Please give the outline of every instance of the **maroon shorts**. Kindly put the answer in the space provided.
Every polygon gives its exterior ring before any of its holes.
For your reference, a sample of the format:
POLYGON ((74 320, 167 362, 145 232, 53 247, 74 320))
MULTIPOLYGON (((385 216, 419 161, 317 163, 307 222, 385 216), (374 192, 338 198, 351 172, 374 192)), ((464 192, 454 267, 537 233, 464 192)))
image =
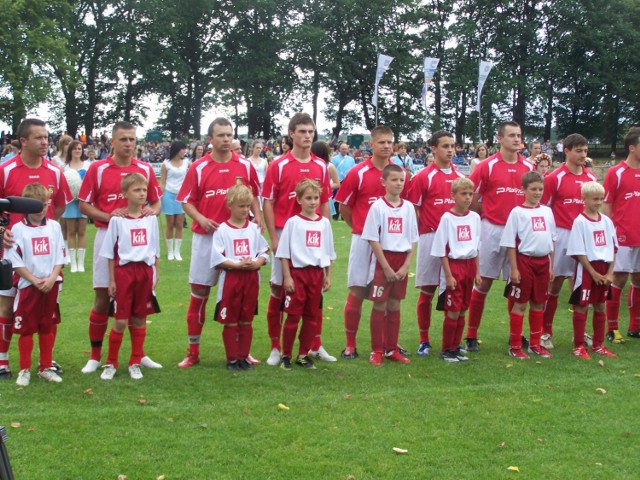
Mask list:
POLYGON ((318 311, 322 304, 322 290, 324 282, 324 269, 320 267, 312 267, 296 268, 290 267, 291 273, 295 287, 295 293, 285 293, 283 305, 283 311, 290 314, 297 315, 301 315, 307 318, 316 316, 318 311))
MULTIPOLYGON (((376 302, 385 302, 389 298, 400 300, 405 298, 406 294, 408 279, 407 275, 402 281, 388 282, 381 265, 376 261, 374 276, 372 281, 369 285, 369 300, 376 302)), ((407 257, 407 252, 397 252, 383 251, 385 258, 394 271, 398 271, 404 263, 407 257)))
POLYGON ((39 291, 35 286, 31 285, 22 289, 18 289, 14 302, 14 314, 13 333, 21 335, 31 335, 37 332, 42 333, 50 333, 55 325, 60 323, 60 318, 58 306, 58 301, 60 286, 60 282, 57 282, 51 290, 46 294, 39 291))
POLYGON ((443 310, 454 312, 466 311, 469 306, 476 273, 477 272, 476 259, 449 259, 449 264, 451 272, 457 283, 456 290, 451 290, 447 289, 442 292, 443 297, 443 310))
POLYGON ((115 267, 116 296, 114 303, 114 318, 119 319, 128 319, 132 317, 146 318, 149 311, 149 302, 152 297, 153 279, 153 271, 152 267, 143 262, 133 262, 123 265, 115 267))
POLYGON ((231 324, 239 322, 247 323, 252 322, 257 309, 259 290, 259 273, 256 271, 249 271, 229 270, 224 273, 224 278, 223 283, 218 287, 222 289, 220 299, 217 304, 214 319, 222 324, 231 324))
MULTIPOLYGON (((582 306, 600 304, 605 303, 610 287, 607 285, 597 285, 592 278, 590 274, 579 265, 576 273, 581 272, 580 278, 576 277, 574 283, 574 288, 569 300, 569 304, 582 306)), ((609 263, 601 261, 595 261, 590 264, 598 274, 605 275, 609 267, 609 263)))
POLYGON ((550 275, 549 271, 550 267, 550 259, 548 256, 540 257, 533 257, 520 254, 517 254, 517 264, 521 277, 519 285, 508 284, 508 298, 517 303, 526 303, 530 302, 544 304, 546 300, 550 275))

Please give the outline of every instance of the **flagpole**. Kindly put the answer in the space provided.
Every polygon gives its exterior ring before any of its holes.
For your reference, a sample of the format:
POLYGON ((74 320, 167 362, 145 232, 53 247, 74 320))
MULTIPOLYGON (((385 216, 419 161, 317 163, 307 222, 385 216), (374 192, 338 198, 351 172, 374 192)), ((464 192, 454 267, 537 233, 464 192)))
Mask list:
POLYGON ((376 82, 375 89, 376 104, 375 107, 375 126, 379 125, 378 124, 378 100, 377 102, 378 96, 378 85, 376 82))

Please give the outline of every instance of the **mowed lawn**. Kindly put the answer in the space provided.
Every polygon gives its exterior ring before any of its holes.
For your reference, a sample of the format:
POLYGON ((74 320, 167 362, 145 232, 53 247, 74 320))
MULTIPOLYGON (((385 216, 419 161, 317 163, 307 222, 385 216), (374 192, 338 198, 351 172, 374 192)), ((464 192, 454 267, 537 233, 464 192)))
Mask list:
MULTIPOLYGON (((127 479, 443 479, 520 479, 638 478, 640 361, 640 343, 633 339, 623 346, 611 346, 620 358, 584 361, 571 357, 571 316, 566 304, 568 288, 563 291, 556 321, 554 358, 518 362, 507 356, 508 320, 502 282, 494 285, 480 332, 481 351, 464 364, 447 364, 434 355, 422 359, 413 354, 409 366, 387 363, 378 368, 368 365, 370 304, 365 304, 359 337, 359 360, 320 364, 314 372, 295 367, 289 372, 263 364, 269 351, 265 317, 268 293, 269 266, 264 269, 259 314, 256 318, 252 354, 264 361, 253 372, 227 372, 219 325, 212 321, 214 300, 209 303, 203 337, 201 364, 185 371, 176 367, 187 349, 185 314, 189 302, 188 273, 190 236, 187 232, 182 263, 161 260, 158 296, 163 313, 149 318, 146 352, 165 367, 161 370, 143 370, 144 380, 131 381, 126 370, 130 338, 126 335, 120 357, 121 366, 113 382, 100 381, 99 373, 84 375, 79 371, 88 358, 87 318, 92 304, 91 272, 67 275, 61 299, 62 319, 54 357, 65 369, 63 384, 48 384, 33 375, 30 387, 20 389, 14 384, 18 368, 17 342, 14 338, 10 356, 15 379, 0 383, 0 424, 8 427, 8 450, 16 479, 115 479, 124 474, 127 479), (407 454, 394 454, 393 447, 408 450, 407 454), (290 410, 278 410, 280 402, 290 410), (507 470, 517 466, 519 473, 507 470)), ((344 222, 333 223, 337 252, 332 289, 325 297, 324 345, 337 357, 344 346, 342 309, 346 296, 346 268, 351 236, 344 222)), ((401 344, 414 352, 418 342, 415 308, 417 293, 412 284, 402 310, 401 344)), ((434 311, 431 342, 438 351, 441 341, 442 314, 434 311)), ((624 331, 628 323, 625 307, 621 326, 624 331)))

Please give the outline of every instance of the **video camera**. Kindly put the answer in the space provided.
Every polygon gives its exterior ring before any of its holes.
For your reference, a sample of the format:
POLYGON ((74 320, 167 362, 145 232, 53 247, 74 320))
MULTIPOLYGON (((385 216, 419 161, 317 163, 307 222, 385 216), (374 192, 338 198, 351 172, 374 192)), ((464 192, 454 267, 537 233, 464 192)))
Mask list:
POLYGON ((0 480, 14 480, 14 478, 7 451, 5 445, 7 439, 6 430, 4 426, 0 426, 0 480))
POLYGON ((11 196, 9 197, 0 199, 0 258, 2 258, 0 262, 0 290, 6 290, 12 288, 12 280, 13 274, 11 262, 3 258, 4 257, 4 236, 6 228, 10 225, 10 218, 8 213, 13 213, 26 214, 42 212, 44 205, 41 201, 33 199, 20 197, 11 196))

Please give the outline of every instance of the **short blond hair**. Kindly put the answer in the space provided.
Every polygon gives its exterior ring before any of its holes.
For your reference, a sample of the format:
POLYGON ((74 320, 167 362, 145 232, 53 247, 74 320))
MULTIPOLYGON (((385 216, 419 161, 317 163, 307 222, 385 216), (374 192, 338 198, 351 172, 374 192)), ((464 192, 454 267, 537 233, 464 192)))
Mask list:
POLYGON ((458 192, 458 191, 467 188, 471 188, 469 189, 474 190, 474 184, 469 178, 465 177, 459 177, 452 182, 452 188, 451 186, 452 194, 454 194, 458 192))
POLYGON ((598 194, 600 195, 604 195, 605 191, 604 187, 599 183, 594 181, 590 181, 583 184, 581 188, 581 194, 583 198, 584 198, 598 194))
POLYGON ((296 194, 296 198, 300 199, 309 188, 315 193, 321 194, 321 188, 318 182, 312 179, 306 178, 299 182, 296 186, 295 190, 296 194))
POLYGON ((243 202, 252 203, 254 198, 251 189, 247 186, 243 184, 236 184, 228 189, 225 200, 226 205, 229 206, 243 202))
POLYGON ((39 183, 33 183, 25 186, 22 192, 22 197, 27 198, 38 200, 46 204, 50 196, 49 192, 45 186, 39 183))
POLYGON ((132 185, 139 183, 144 183, 142 184, 148 185, 148 181, 143 175, 139 173, 134 172, 128 174, 124 176, 121 182, 121 189, 123 193, 126 193, 132 185))

